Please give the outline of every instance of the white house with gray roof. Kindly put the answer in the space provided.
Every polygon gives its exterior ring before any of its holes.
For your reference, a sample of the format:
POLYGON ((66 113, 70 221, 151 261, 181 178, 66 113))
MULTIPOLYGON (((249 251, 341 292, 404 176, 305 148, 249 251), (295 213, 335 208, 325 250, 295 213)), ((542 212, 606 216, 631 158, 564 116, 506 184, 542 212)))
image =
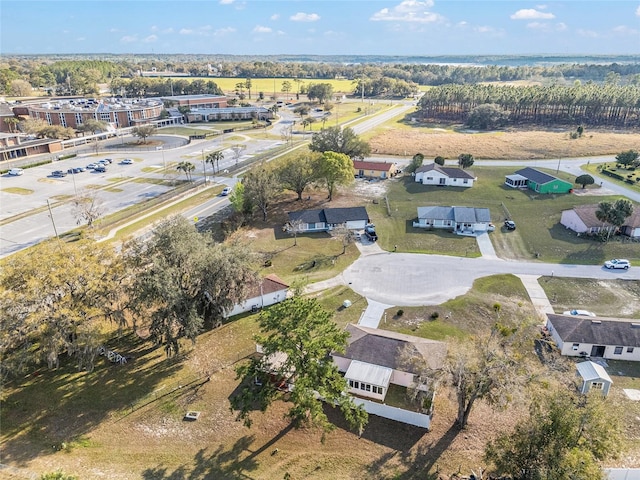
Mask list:
POLYGON ((552 314, 547 314, 547 320, 546 327, 559 349, 562 355, 578 357, 585 357, 632 361, 640 361, 640 321, 636 319, 605 318, 599 317, 581 317, 552 314))
POLYGON ((445 167, 434 164, 425 165, 418 167, 415 172, 415 181, 426 185, 446 186, 461 187, 465 188, 472 187, 476 177, 472 174, 460 168, 452 167, 445 167))
POLYGON ((348 207, 344 208, 333 208, 306 210, 302 210, 288 213, 289 222, 285 227, 288 231, 295 223, 299 233, 329 231, 339 226, 344 226, 351 230, 363 230, 369 221, 369 217, 365 207, 348 207))
POLYGON ((413 226, 418 228, 441 229, 446 229, 451 230, 458 234, 467 235, 472 235, 483 232, 491 231, 495 228, 491 222, 490 212, 488 208, 462 207, 454 206, 431 206, 417 208, 418 217, 417 222, 413 221, 413 226))

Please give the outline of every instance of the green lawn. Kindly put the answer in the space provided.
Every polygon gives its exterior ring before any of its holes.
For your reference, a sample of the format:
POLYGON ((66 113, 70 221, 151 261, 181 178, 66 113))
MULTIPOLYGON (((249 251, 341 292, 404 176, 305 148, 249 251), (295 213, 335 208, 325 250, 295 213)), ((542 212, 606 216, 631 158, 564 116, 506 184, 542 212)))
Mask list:
POLYGON ((607 165, 610 167, 615 164, 611 162, 609 163, 598 163, 583 165, 582 168, 596 178, 596 184, 598 184, 600 179, 604 179, 611 182, 616 183, 629 189, 638 192, 640 192, 640 174, 640 169, 636 169, 635 171, 629 171, 623 168, 617 168, 613 171, 625 177, 628 175, 632 175, 631 179, 635 180, 633 184, 602 174, 599 170, 600 166, 607 165))
MULTIPOLYGON (((538 260, 550 263, 598 264, 609 258, 627 258, 640 265, 638 243, 623 243, 624 237, 616 237, 607 244, 581 237, 561 226, 559 222, 562 211, 577 205, 610 201, 618 197, 597 196, 557 195, 540 195, 528 190, 515 190, 504 186, 504 176, 514 172, 514 167, 478 167, 471 170, 479 177, 472 188, 458 188, 426 186, 417 183, 409 176, 390 181, 388 187, 389 211, 383 199, 367 208, 378 228, 381 246, 389 250, 398 244, 398 251, 448 254, 463 256, 475 256, 479 254, 474 239, 462 238, 450 233, 413 228, 411 222, 417 218, 417 206, 449 205, 483 207, 490 208, 492 220, 498 228, 491 235, 498 256, 518 260, 538 260), (517 223, 517 231, 504 231, 500 228, 507 215, 517 223)), ((572 182, 574 177, 561 172, 556 176, 572 182)))

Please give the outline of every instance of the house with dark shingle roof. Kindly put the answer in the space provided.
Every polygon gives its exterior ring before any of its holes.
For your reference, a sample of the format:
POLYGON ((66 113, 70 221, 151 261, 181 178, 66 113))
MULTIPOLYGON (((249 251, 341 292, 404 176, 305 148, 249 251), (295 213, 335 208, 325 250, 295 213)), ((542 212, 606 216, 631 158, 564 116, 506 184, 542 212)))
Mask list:
POLYGON ((270 274, 251 285, 246 299, 235 305, 231 311, 225 315, 229 317, 250 311, 255 311, 261 308, 275 304, 284 301, 287 296, 289 286, 275 274, 270 274))
POLYGON ((338 226, 344 225, 351 230, 363 230, 369 221, 369 217, 365 207, 347 207, 345 208, 333 208, 306 210, 302 210, 288 213, 289 222, 284 228, 290 230, 293 225, 300 225, 297 227, 298 233, 311 232, 329 231, 338 226))
POLYGON ((397 174, 397 167, 395 163, 369 161, 353 160, 354 174, 356 177, 365 178, 377 178, 384 179, 392 177, 397 174))
POLYGON ((558 347, 562 355, 581 357, 601 358, 632 361, 640 361, 640 320, 593 317, 581 317, 552 314, 547 314, 546 328, 558 347))
POLYGON ((530 167, 526 167, 516 172, 512 175, 507 175, 505 179, 505 185, 514 188, 526 187, 538 193, 544 194, 555 193, 570 193, 573 187, 573 185, 552 175, 545 173, 530 167))
POLYGON ((415 172, 415 181, 426 185, 464 187, 465 188, 472 187, 476 177, 471 173, 458 167, 444 167, 434 163, 433 164, 425 165, 418 167, 415 172))
MULTIPOLYGON (((562 211, 560 223, 567 228, 577 233, 596 234, 602 230, 606 231, 612 227, 612 225, 598 220, 596 213, 599 207, 596 203, 591 205, 583 205, 575 206, 571 209, 562 211)), ((640 238, 640 208, 635 207, 632 215, 626 218, 624 223, 620 229, 622 233, 633 238, 640 238)))
POLYGON ((335 352, 331 354, 339 371, 344 373, 350 387, 349 392, 359 396, 384 401, 390 384, 406 387, 413 385, 418 371, 416 364, 425 364, 429 369, 436 370, 442 368, 446 355, 447 348, 445 343, 437 341, 389 331, 350 324, 345 329, 350 333, 345 353, 335 352))
POLYGON ((445 229, 451 230, 459 234, 474 234, 480 232, 491 231, 493 226, 489 209, 485 208, 446 206, 431 206, 427 207, 417 207, 418 221, 413 223, 413 227, 422 228, 445 229))

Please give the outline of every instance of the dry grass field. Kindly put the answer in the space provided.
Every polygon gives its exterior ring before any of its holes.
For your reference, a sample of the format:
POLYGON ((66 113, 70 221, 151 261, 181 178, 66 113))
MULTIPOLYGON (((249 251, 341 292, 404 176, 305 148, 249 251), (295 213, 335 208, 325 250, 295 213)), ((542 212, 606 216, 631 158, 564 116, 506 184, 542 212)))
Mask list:
POLYGON ((637 150, 640 143, 640 133, 620 133, 608 131, 587 131, 581 139, 570 139, 568 130, 561 132, 537 130, 533 131, 501 131, 482 133, 476 133, 437 128, 412 128, 395 129, 391 127, 377 131, 369 140, 373 153, 382 154, 411 156, 418 152, 423 153, 427 159, 442 156, 448 159, 456 159, 460 153, 470 153, 477 159, 501 159, 506 160, 541 159, 613 155, 625 150, 633 149, 637 150))

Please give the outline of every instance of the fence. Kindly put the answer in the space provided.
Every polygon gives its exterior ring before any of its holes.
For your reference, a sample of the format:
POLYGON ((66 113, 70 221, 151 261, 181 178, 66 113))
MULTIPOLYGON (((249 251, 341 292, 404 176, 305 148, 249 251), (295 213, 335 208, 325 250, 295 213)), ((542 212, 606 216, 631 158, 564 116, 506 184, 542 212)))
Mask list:
POLYGON ((384 404, 379 403, 367 400, 361 398, 353 397, 353 400, 356 405, 362 405, 365 410, 370 414, 376 415, 385 418, 427 429, 427 431, 430 427, 431 416, 429 415, 410 411, 384 404))

